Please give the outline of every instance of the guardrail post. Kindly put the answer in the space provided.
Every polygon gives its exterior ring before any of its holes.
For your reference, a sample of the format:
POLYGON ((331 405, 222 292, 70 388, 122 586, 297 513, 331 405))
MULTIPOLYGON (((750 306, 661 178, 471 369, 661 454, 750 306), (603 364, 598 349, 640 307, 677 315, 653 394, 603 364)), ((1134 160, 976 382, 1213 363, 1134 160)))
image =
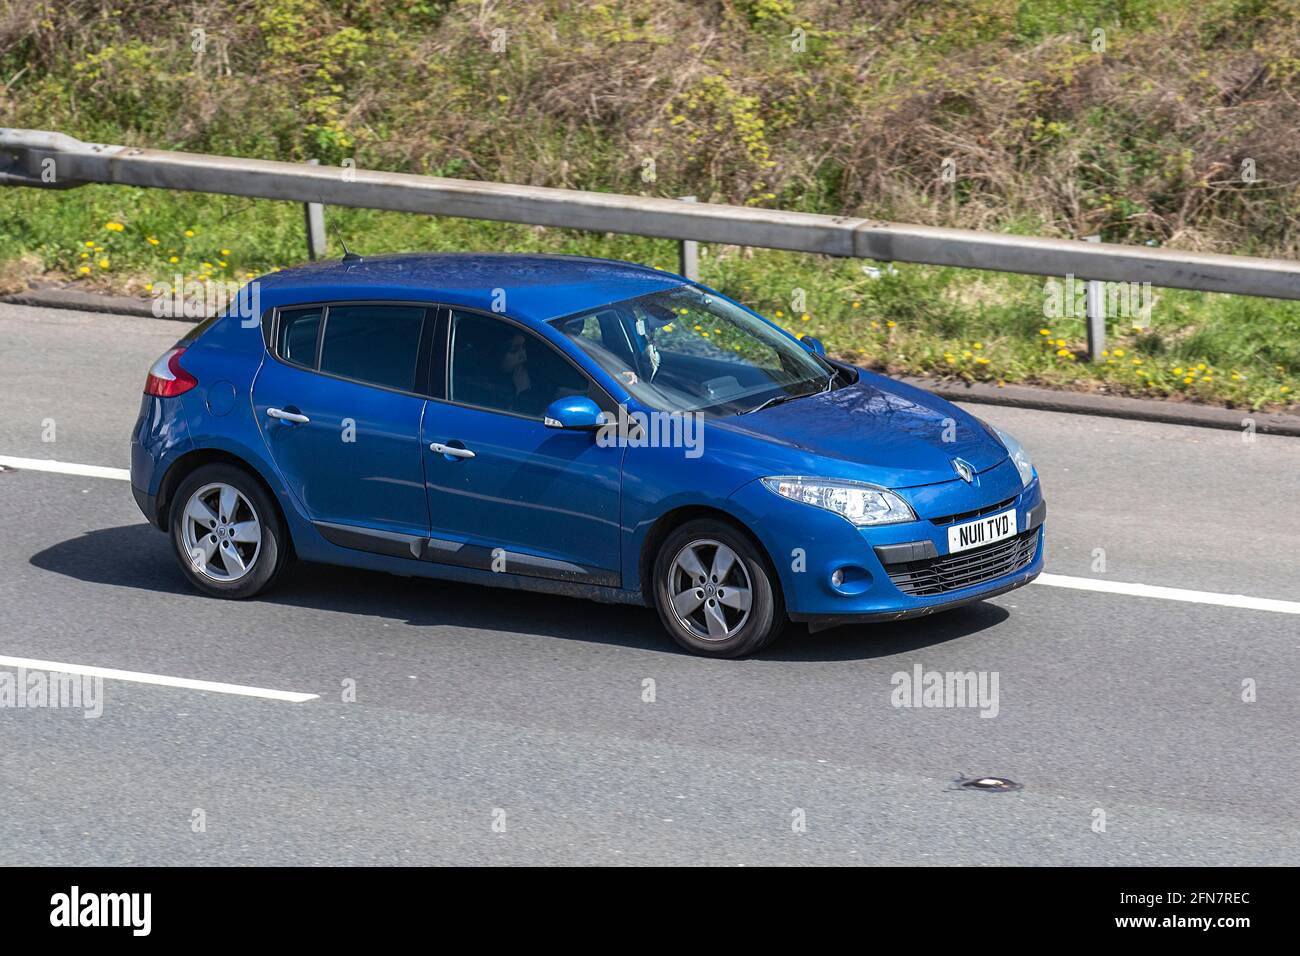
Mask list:
MULTIPOLYGON (((699 281, 698 243, 693 240, 684 240, 680 242, 679 259, 679 274, 692 281, 699 281)), ((682 202, 697 202, 697 197, 693 195, 679 197, 682 202)))
MULTIPOLYGON (((1098 280, 1088 280, 1086 296, 1086 317, 1089 361, 1100 362, 1102 358, 1102 353, 1106 348, 1105 298, 1104 283, 1098 280)), ((1085 237, 1085 241, 1100 243, 1102 238, 1099 234, 1085 237)))
MULTIPOLYGON (((327 239, 324 218, 323 205, 319 203, 309 202, 304 204, 308 256, 312 260, 317 260, 325 256, 327 252, 327 239)), ((319 159, 310 159, 307 164, 314 165, 319 165, 319 159)))

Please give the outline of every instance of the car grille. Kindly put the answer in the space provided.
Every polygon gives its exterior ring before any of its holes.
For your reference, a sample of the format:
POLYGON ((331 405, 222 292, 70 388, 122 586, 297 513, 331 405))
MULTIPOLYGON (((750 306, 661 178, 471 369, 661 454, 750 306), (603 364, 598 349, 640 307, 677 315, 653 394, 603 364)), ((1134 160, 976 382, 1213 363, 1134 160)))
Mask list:
POLYGON ((1039 529, 1034 528, 1010 539, 970 551, 923 560, 887 565, 886 570, 892 582, 904 593, 915 596, 936 595, 978 585, 1021 570, 1032 562, 1037 549, 1039 529))
POLYGON ((975 510, 930 519, 934 525, 943 525, 959 522, 996 512, 1013 504, 1018 496, 1014 496, 1003 501, 975 510))

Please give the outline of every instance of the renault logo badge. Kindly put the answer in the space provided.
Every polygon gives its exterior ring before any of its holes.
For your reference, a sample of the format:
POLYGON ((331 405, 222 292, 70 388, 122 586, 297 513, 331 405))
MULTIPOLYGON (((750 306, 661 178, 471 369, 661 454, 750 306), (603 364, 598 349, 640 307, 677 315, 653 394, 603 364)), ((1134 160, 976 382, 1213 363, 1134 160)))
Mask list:
POLYGON ((959 477, 968 484, 973 481, 974 471, 971 465, 965 461, 959 458, 953 458, 952 464, 959 477))

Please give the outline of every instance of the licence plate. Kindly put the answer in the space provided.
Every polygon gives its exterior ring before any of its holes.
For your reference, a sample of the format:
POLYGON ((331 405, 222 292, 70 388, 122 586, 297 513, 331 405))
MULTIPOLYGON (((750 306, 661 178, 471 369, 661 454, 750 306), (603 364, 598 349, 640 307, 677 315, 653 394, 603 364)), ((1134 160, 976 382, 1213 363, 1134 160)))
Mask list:
POLYGON ((1017 533, 1017 512, 1013 509, 1008 511, 950 527, 948 531, 949 553, 955 553, 979 547, 1000 541, 1013 536, 1017 533))

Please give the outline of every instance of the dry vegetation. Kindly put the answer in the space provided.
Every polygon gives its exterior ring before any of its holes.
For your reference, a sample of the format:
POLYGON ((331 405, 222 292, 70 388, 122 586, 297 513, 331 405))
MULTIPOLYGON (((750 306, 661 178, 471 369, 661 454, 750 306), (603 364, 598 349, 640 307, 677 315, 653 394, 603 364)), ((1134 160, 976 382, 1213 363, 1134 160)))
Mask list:
POLYGON ((205 3, 7 2, 0 19, 1 108, 7 125, 58 126, 83 137, 274 157, 356 158, 360 165, 549 185, 674 194, 691 191, 716 200, 989 228, 1010 226, 1201 248, 1298 250, 1300 11, 1295 0, 1030 0, 835 2, 831 0, 637 0, 611 4, 524 0, 472 3, 294 0, 205 3), (942 182, 943 160, 952 160, 957 182, 942 182), (1244 161, 1253 159, 1257 181, 1243 182, 1244 161), (644 160, 654 159, 656 181, 643 179, 644 160), (194 51, 194 29, 204 30, 204 50, 194 51))
MULTIPOLYGON (((1295 257, 1300 246, 1300 0, 863 0, 631 0, 603 3, 550 0, 237 0, 181 4, 156 0, 0 0, 0 124, 61 129, 83 139, 259 157, 306 159, 461 177, 658 195, 1050 235, 1103 234, 1108 240, 1295 257)), ((1125 350, 1124 372, 1072 365, 1082 330, 1066 322, 1041 335, 1041 282, 915 268, 888 282, 871 282, 851 263, 714 249, 704 263, 706 281, 775 313, 796 286, 809 291, 812 329, 843 351, 871 354, 891 368, 1001 380, 1029 380, 1256 405, 1289 404, 1300 372, 1300 310, 1290 305, 1173 293, 1163 296, 1150 333, 1115 331, 1125 350)), ((64 193, 0 192, 0 261, 122 289, 180 270, 235 278, 301 257, 300 214, 286 205, 88 187, 64 193), (105 221, 125 222, 126 232, 105 234, 105 221)), ((365 249, 492 247, 590 252, 672 263, 670 244, 346 211, 335 217, 365 249)))

